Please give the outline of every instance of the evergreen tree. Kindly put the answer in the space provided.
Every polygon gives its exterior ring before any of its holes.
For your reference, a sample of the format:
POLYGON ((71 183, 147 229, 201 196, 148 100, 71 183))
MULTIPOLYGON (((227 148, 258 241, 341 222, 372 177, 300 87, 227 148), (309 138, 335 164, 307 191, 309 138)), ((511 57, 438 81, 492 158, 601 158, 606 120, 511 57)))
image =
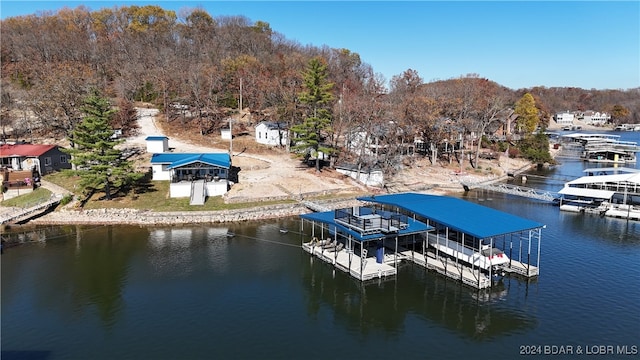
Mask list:
POLYGON ((312 155, 316 155, 316 171, 320 172, 320 159, 319 152, 330 156, 334 151, 332 147, 324 143, 326 136, 332 132, 332 118, 330 110, 330 105, 334 98, 331 92, 334 84, 327 81, 327 67, 319 57, 311 59, 306 70, 303 75, 305 91, 300 94, 300 100, 302 104, 306 106, 307 113, 303 123, 294 126, 290 129, 294 132, 293 140, 295 144, 292 149, 307 160, 312 155))
POLYGON ((133 172, 130 162, 123 159, 121 151, 114 147, 122 141, 112 139, 113 130, 109 123, 116 110, 112 109, 107 99, 102 97, 96 90, 86 98, 81 109, 84 115, 83 119, 76 127, 72 133, 74 139, 75 147, 66 151, 72 156, 71 164, 75 165, 74 173, 80 176, 79 186, 88 197, 98 190, 104 190, 107 200, 111 199, 112 188, 118 189, 131 184, 141 178, 143 174, 133 172))

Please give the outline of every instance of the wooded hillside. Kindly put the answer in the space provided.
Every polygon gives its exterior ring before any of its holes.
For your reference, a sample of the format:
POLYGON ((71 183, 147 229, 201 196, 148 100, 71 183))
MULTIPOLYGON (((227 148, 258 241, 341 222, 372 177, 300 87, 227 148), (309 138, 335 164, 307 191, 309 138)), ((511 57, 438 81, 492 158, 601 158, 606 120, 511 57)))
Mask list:
MULTIPOLYGON (((304 84, 303 74, 312 59, 321 59, 327 70, 327 80, 332 83, 333 101, 330 107, 332 125, 324 140, 339 149, 346 134, 358 128, 376 136, 377 141, 387 145, 410 142, 415 138, 437 143, 451 136, 454 130, 463 134, 485 130, 495 121, 504 121, 518 99, 528 92, 534 96, 543 123, 557 111, 572 110, 619 111, 614 113, 615 122, 640 122, 640 88, 631 90, 587 90, 572 88, 555 88, 509 89, 473 74, 454 79, 425 84, 419 74, 411 69, 385 80, 352 49, 334 49, 330 45, 303 46, 272 29, 268 23, 239 16, 215 17, 201 9, 193 9, 177 14, 157 6, 127 6, 90 11, 84 7, 6 19, 1 22, 2 104, 2 137, 22 138, 31 133, 53 134, 61 138, 69 135, 81 119, 78 103, 96 88, 122 110, 113 125, 126 130, 131 122, 133 103, 139 101, 156 104, 170 121, 180 121, 182 127, 204 135, 212 134, 225 125, 227 117, 238 113, 241 80, 243 85, 243 108, 251 113, 252 121, 269 120, 285 122, 293 126, 302 122, 309 110, 300 99, 304 84)), ((345 159, 358 155, 336 152, 345 159)))

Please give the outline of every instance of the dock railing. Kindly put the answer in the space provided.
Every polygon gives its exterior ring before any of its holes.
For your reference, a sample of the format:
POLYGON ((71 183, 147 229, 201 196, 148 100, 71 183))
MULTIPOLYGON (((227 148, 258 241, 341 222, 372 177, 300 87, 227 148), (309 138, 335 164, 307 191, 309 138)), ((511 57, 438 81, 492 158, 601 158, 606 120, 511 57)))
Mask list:
POLYGON ((44 211, 50 207, 59 203, 63 196, 60 194, 53 194, 47 199, 43 199, 30 203, 28 203, 21 207, 14 207, 7 211, 3 212, 0 218, 0 224, 11 223, 25 218, 31 215, 44 211))

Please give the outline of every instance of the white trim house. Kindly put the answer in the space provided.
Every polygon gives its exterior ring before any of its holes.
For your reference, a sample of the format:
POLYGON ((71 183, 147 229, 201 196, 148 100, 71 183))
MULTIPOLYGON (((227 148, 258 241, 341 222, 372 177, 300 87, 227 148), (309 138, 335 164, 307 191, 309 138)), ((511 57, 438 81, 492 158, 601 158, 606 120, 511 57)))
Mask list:
POLYGON ((270 122, 264 121, 255 126, 255 131, 256 141, 262 144, 276 146, 286 146, 289 140, 288 127, 286 123, 282 122, 270 122))
POLYGON ((204 189, 203 196, 215 196, 224 195, 228 190, 231 184, 229 180, 229 174, 231 167, 231 159, 228 153, 157 153, 152 155, 151 161, 152 173, 152 180, 170 180, 170 197, 193 197, 194 190, 196 183, 204 189))
POLYGON ((565 112, 556 113, 554 117, 555 120, 558 125, 572 125, 575 118, 575 117, 574 113, 568 112, 569 111, 565 112))

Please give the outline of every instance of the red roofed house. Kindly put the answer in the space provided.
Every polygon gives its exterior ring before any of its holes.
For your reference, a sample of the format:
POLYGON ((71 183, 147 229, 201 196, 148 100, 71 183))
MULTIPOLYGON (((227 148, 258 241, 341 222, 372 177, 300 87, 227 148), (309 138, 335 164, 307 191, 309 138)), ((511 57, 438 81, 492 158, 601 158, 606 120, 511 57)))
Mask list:
POLYGON ((63 153, 57 145, 25 144, 2 144, 0 147, 0 167, 3 167, 18 171, 24 170, 29 171, 36 170, 39 174, 44 175, 56 171, 64 169, 71 169, 70 155, 63 153))

